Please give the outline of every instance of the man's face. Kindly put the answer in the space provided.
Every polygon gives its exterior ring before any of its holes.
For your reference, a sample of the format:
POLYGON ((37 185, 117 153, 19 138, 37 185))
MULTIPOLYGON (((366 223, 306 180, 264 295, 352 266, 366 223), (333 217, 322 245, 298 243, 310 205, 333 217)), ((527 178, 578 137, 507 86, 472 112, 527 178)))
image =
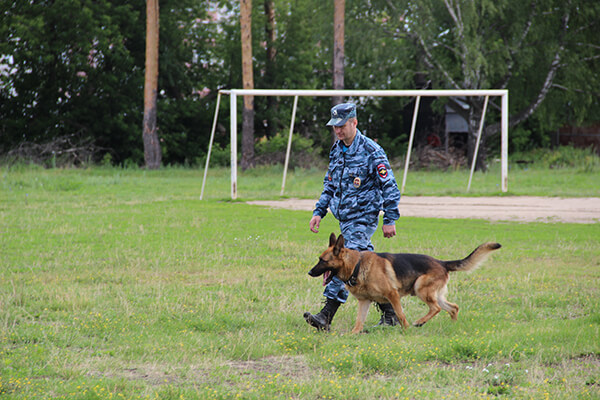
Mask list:
POLYGON ((357 120, 354 118, 350 118, 344 125, 340 126, 333 126, 334 132, 338 140, 342 140, 346 145, 350 145, 355 137, 356 133, 357 120))

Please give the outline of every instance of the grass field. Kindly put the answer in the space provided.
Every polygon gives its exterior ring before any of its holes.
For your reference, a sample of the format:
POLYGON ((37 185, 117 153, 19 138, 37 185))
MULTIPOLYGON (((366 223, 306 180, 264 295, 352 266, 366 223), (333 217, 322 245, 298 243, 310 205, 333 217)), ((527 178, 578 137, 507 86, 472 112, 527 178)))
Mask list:
MULTIPOLYGON (((483 241, 498 241, 504 246, 473 274, 455 273, 450 279, 448 299, 462 307, 457 323, 442 313, 421 328, 370 328, 367 334, 350 335, 358 303, 352 298, 338 312, 331 333, 317 333, 302 320, 303 311, 317 312, 321 306, 321 282, 306 275, 327 243, 328 233, 339 230, 333 217, 324 218, 320 234, 308 232, 309 212, 267 209, 229 200, 228 170, 211 170, 203 202, 198 200, 203 171, 184 169, 149 171, 118 169, 48 170, 30 167, 0 168, 0 399, 199 399, 600 399, 600 225, 594 224, 497 223, 484 221, 400 218, 397 237, 385 240, 379 231, 373 239, 378 251, 424 252, 445 260, 463 257, 483 241)), ((514 168, 509 176, 510 195, 600 196, 600 174, 569 170, 527 170, 514 168)), ((469 174, 463 172, 420 172, 408 175, 407 195, 463 195, 469 174)), ((281 181, 280 169, 268 167, 239 174, 241 199, 278 198, 281 181)), ((316 198, 320 192, 323 170, 290 172, 286 196, 316 198)), ((499 195, 500 173, 476 174, 471 195, 499 195)), ((425 314, 427 308, 413 297, 402 299, 409 322, 425 314)), ((372 307, 366 326, 374 326, 380 317, 372 307)))

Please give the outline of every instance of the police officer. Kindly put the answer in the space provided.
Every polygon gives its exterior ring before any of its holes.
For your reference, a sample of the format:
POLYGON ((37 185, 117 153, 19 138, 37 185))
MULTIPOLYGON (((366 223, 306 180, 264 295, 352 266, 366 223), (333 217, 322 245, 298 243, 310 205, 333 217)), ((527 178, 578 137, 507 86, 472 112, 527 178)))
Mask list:
MULTIPOLYGON (((347 248, 363 251, 374 251, 371 239, 377 228, 380 210, 384 211, 382 231, 385 238, 390 238, 396 235, 395 222, 399 217, 398 205, 400 198, 400 193, 385 152, 377 143, 362 134, 357 128, 356 106, 352 102, 335 105, 331 110, 331 118, 326 126, 332 126, 337 139, 330 152, 328 170, 324 180, 324 188, 319 200, 316 204, 310 223, 310 230, 317 234, 321 220, 327 213, 328 207, 338 222, 347 248)), ((328 330, 332 320, 340 305, 347 300, 348 294, 343 281, 336 276, 324 289, 325 305, 318 314, 304 313, 305 321, 319 330, 328 330)), ((399 323, 391 304, 378 304, 383 314, 378 325, 395 325, 399 323)))

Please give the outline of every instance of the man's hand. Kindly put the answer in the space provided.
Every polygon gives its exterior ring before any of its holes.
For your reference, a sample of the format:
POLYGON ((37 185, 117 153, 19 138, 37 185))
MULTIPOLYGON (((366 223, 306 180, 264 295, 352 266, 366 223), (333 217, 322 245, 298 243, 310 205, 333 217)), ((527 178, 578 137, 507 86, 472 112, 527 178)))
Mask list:
POLYGON ((384 237, 387 238, 391 238, 395 236, 396 234, 396 229, 395 225, 383 225, 382 228, 384 237))
POLYGON ((317 215, 315 215, 311 218, 310 223, 310 230, 315 233, 318 233, 319 227, 321 221, 321 217, 317 215))

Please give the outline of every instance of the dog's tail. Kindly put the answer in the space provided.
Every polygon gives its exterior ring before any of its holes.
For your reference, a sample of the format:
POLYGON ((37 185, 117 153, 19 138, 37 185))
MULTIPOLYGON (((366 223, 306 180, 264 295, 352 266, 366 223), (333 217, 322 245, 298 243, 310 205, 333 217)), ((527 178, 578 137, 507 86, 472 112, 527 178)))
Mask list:
POLYGON ((499 243, 489 242, 483 244, 479 246, 468 256, 462 260, 448 261, 443 262, 444 267, 449 271, 471 271, 477 268, 486 260, 490 253, 502 247, 499 243))

